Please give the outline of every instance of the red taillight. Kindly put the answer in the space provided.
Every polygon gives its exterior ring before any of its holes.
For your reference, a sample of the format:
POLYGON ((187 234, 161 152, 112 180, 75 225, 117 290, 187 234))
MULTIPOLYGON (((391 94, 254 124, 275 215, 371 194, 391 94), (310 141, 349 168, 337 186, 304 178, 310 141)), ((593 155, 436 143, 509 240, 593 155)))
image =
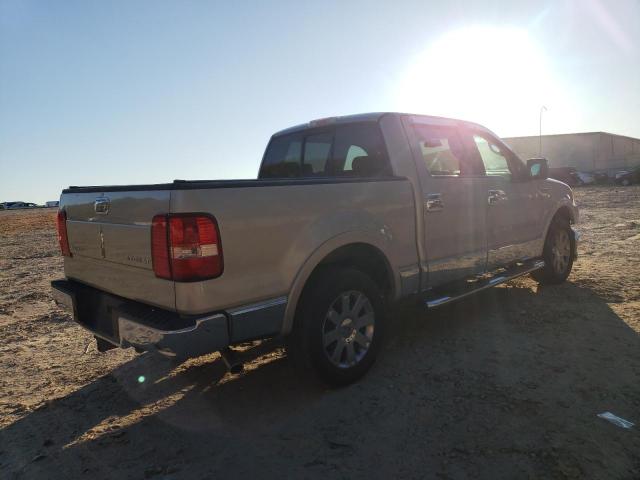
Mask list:
POLYGON ((199 214, 175 214, 173 215, 158 215, 153 218, 152 225, 152 254, 153 266, 156 276, 177 281, 195 281, 213 278, 220 276, 223 270, 223 260, 219 234, 215 219, 209 215, 199 214))
POLYGON ((70 249, 67 232, 66 223, 66 211, 60 209, 57 214, 57 227, 58 239, 62 255, 64 256, 71 257, 72 255, 70 249))
POLYGON ((167 218, 165 215, 156 215, 152 221, 152 237, 151 241, 152 255, 152 262, 154 271, 157 277, 171 279, 171 272, 168 251, 168 241, 167 218))

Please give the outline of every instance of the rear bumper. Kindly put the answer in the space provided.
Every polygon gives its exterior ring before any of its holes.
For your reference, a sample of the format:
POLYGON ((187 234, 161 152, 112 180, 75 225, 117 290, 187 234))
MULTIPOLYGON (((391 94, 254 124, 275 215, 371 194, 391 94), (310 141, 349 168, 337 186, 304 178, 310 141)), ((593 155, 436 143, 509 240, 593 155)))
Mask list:
POLYGON ((56 303, 70 311, 75 321, 96 336, 116 346, 136 348, 149 351, 156 351, 166 356, 182 358, 194 357, 222 349, 230 345, 229 323, 226 313, 216 313, 200 316, 182 316, 174 312, 152 307, 116 296, 70 280, 57 280, 52 282, 53 297, 56 303))

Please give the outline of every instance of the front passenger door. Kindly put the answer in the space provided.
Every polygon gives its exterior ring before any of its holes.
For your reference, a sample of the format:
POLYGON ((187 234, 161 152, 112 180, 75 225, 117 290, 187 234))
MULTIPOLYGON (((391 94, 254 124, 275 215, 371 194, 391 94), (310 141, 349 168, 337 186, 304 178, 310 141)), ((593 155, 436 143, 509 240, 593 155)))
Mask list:
POLYGON ((534 186, 528 179, 525 165, 497 138, 485 131, 469 131, 467 138, 471 140, 472 153, 479 156, 484 166, 487 180, 486 205, 487 211, 487 269, 491 270, 510 263, 537 255, 539 228, 536 216, 536 194, 534 186))

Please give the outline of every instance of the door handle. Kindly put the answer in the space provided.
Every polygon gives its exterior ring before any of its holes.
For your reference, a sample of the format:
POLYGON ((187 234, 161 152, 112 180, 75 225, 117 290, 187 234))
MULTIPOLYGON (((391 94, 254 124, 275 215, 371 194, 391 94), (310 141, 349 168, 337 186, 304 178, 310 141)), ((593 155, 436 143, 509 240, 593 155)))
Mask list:
POLYGON ((443 210, 444 206, 440 193, 434 193, 432 194, 427 194, 427 198, 425 202, 425 207, 428 212, 432 212, 439 211, 443 210))
POLYGON ((506 193, 502 190, 489 190, 488 195, 488 204, 490 205, 494 205, 501 202, 506 201, 508 198, 506 193))
POLYGON ((541 187, 543 188, 539 188, 539 192, 542 197, 549 198, 551 197, 550 193, 551 189, 548 187, 541 187))
POLYGON ((105 215, 109 213, 110 207, 111 206, 109 198, 102 196, 104 197, 99 197, 95 199, 94 204, 94 209, 95 213, 105 215))

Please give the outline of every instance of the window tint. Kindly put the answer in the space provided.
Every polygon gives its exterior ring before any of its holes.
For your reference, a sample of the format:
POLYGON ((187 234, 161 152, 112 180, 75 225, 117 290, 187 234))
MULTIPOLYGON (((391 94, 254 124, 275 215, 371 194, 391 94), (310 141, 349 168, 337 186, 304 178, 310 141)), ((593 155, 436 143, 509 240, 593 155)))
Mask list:
POLYGON ((454 128, 440 127, 417 125, 415 130, 418 141, 418 147, 427 168, 430 174, 435 176, 450 175, 460 175, 464 168, 464 150, 459 136, 454 128))
POLYGON ((334 131, 308 131, 274 137, 267 148, 258 178, 276 178, 338 176, 371 177, 391 174, 390 165, 380 130, 376 123, 356 123, 336 126, 334 131))
POLYGON ((392 174, 388 157, 379 127, 376 123, 353 123, 355 124, 340 125, 336 127, 336 131, 333 160, 333 175, 338 176, 373 177, 392 174))
POLYGON ((368 154, 363 148, 356 145, 350 145, 346 155, 342 170, 345 171, 353 171, 353 160, 358 157, 368 156, 368 154))
POLYGON ((272 139, 265 154, 259 177, 262 178, 278 178, 299 177, 301 169, 302 136, 298 134, 275 137, 272 139))
POLYGON ((509 167, 508 152, 502 150, 504 149, 489 138, 475 133, 473 136, 474 141, 484 165, 485 169, 487 175, 493 175, 511 177, 511 172, 509 167))
POLYGON ((308 136, 305 138, 304 152, 304 157, 302 165, 302 176, 322 176, 326 175, 327 164, 331 153, 331 149, 333 141, 333 135, 330 133, 322 133, 308 136))

